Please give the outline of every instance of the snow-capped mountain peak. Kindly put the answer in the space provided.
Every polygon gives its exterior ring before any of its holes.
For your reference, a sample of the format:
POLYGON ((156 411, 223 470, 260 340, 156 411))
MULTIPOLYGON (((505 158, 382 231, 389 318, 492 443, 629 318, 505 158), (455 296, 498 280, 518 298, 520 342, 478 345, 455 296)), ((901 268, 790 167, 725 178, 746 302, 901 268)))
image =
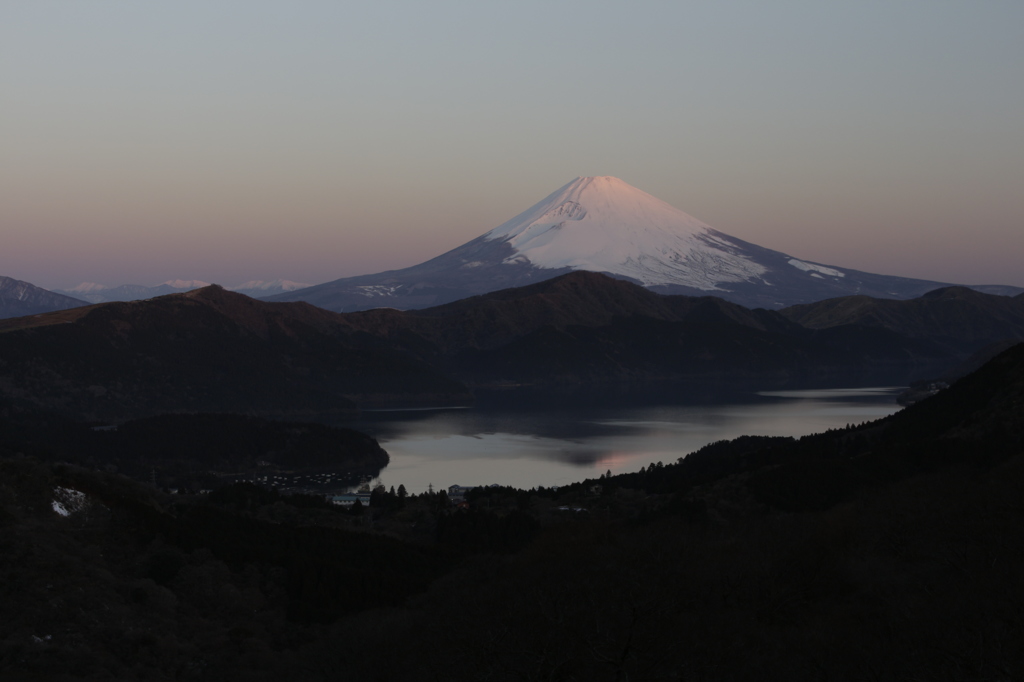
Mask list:
POLYGON ((577 270, 595 271, 638 282, 661 294, 715 295, 751 307, 775 308, 853 294, 895 298, 912 298, 947 284, 873 274, 805 260, 730 236, 619 179, 604 177, 578 177, 510 220, 445 253, 408 268, 339 279, 292 292, 265 297, 270 301, 302 300, 337 312, 380 307, 412 309, 434 306, 478 294, 535 283, 577 270))
POLYGON ((92 303, 101 303, 115 301, 128 301, 148 298, 175 293, 180 293, 190 290, 209 286, 208 283, 197 280, 188 280, 174 279, 155 286, 148 286, 133 284, 127 284, 113 287, 87 282, 67 290, 55 290, 59 293, 83 299, 92 303))
POLYGON ((647 286, 680 285, 711 291, 717 290, 720 283, 753 280, 765 272, 765 268, 743 254, 711 227, 680 210, 614 177, 578 177, 518 216, 487 233, 484 239, 505 241, 515 252, 505 259, 506 263, 526 262, 538 268, 551 269, 565 268, 605 272, 632 278, 647 286))
POLYGON ((311 286, 310 284, 299 283, 283 279, 277 279, 272 281, 252 280, 233 287, 229 287, 229 290, 236 291, 266 291, 264 292, 292 291, 311 286))
POLYGON ((67 291, 82 294, 95 292, 104 290, 110 288, 105 285, 91 282, 84 282, 74 287, 66 290, 67 291))
POLYGON ((186 280, 176 279, 167 281, 161 284, 175 289, 195 289, 210 286, 210 283, 197 280, 186 280))

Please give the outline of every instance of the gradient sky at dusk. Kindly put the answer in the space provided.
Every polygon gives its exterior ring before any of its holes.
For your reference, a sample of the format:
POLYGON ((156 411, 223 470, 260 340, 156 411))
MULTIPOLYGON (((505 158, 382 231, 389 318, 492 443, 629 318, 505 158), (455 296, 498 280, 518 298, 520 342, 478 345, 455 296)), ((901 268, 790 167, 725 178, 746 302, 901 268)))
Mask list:
POLYGON ((963 283, 1024 284, 1024 2, 528 2, 395 2, 178 0, 174 2, 6 0, 0 4, 0 273, 50 288, 93 282, 154 284, 176 277, 229 284, 283 278, 311 283, 413 265, 485 233, 579 175, 615 175, 728 234, 809 260, 867 271, 963 283))

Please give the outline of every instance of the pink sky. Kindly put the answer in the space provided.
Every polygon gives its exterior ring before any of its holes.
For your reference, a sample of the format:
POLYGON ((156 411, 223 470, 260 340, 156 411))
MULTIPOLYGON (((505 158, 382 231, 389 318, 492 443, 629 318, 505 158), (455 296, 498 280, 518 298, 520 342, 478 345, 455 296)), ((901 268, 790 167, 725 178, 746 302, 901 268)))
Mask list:
POLYGON ((83 282, 153 284, 176 277, 226 284, 282 278, 311 283, 416 264, 494 228, 578 175, 615 175, 726 233, 806 260, 880 273, 962 283, 1024 284, 1024 116, 1024 41, 1018 40, 1024 9, 1021 3, 817 6, 795 3, 722 2, 710 7, 584 3, 488 5, 394 3, 356 9, 324 0, 302 3, 299 9, 272 2, 185 1, 156 7, 100 0, 83 4, 15 0, 0 8, 0 273, 53 289, 83 282))

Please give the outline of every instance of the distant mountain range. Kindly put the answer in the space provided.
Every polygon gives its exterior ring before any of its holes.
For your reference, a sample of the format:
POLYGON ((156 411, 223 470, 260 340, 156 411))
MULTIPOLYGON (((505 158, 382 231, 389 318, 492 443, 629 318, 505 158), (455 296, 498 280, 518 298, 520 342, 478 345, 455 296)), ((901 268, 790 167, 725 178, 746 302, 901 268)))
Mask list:
MULTIPOLYGON (((874 274, 804 260, 738 239, 715 229, 660 200, 614 177, 580 177, 559 189, 520 215, 459 247, 416 266, 369 275, 346 278, 266 298, 275 301, 305 301, 330 310, 345 312, 381 307, 418 310, 493 291, 535 283, 577 270, 599 272, 639 284, 659 293, 698 296, 712 295, 749 307, 774 309, 846 295, 865 295, 880 298, 909 299, 950 284, 874 274)), ((1009 295, 1024 292, 1022 288, 1002 286, 973 286, 986 293, 1009 295)))
POLYGON ((340 315, 303 303, 268 303, 213 286, 145 301, 110 303, 0 322, 0 397, 91 419, 124 419, 164 412, 232 411, 270 416, 344 412, 358 405, 461 405, 483 395, 537 395, 575 389, 582 395, 611 394, 634 388, 645 394, 668 387, 678 396, 695 392, 867 383, 896 383, 933 376, 989 344, 1024 337, 1024 297, 1011 298, 953 289, 912 301, 876 303, 889 311, 885 324, 867 316, 812 316, 805 310, 751 310, 716 297, 663 296, 635 284, 595 273, 576 272, 529 286, 496 292, 417 312, 382 309, 340 315), (956 331, 968 319, 975 332, 956 331), (797 322, 806 315, 817 329, 797 322))
MULTIPOLYGON (((76 298, 92 303, 140 300, 175 293, 182 293, 211 285, 210 283, 198 280, 178 280, 168 281, 156 286, 149 286, 130 284, 113 287, 87 282, 66 290, 53 290, 57 293, 76 298)), ((227 289, 256 298, 293 291, 311 286, 308 284, 298 283, 287 280, 279 279, 271 281, 253 280, 227 289)))
MULTIPOLYGON (((907 300, 953 284, 874 274, 804 260, 745 241, 719 231, 656 198, 614 177, 580 177, 559 189, 520 215, 459 247, 416 266, 313 285, 283 280, 253 280, 227 289, 274 302, 303 301, 334 312, 352 312, 377 308, 424 309, 491 292, 533 284, 575 271, 597 272, 638 284, 660 294, 715 296, 749 308, 778 309, 846 296, 907 300)), ((129 284, 113 287, 87 282, 72 288, 51 292, 67 297, 46 299, 41 289, 28 297, 25 282, 0 288, 0 318, 67 308, 85 303, 141 300, 210 286, 199 280, 171 280, 155 286, 129 284)), ((1024 293, 1024 288, 1000 285, 969 285, 970 289, 984 293, 1011 296, 1024 293)))
POLYGON ((288 280, 280 279, 270 281, 252 280, 242 284, 232 287, 227 287, 228 290, 243 294, 255 298, 259 298, 306 288, 313 285, 303 283, 299 283, 288 280))
POLYGON ((85 305, 86 301, 71 296, 49 291, 29 283, 0 275, 0 318, 9 318, 67 309, 85 305))

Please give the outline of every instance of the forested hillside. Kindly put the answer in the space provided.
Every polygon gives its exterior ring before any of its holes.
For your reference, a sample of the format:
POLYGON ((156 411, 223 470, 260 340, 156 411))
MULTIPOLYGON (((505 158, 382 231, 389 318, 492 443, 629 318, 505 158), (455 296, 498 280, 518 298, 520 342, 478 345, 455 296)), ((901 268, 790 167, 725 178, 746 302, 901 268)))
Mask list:
POLYGON ((451 507, 443 493, 409 497, 378 489, 370 509, 351 511, 238 485, 208 496, 169 496, 115 474, 43 461, 25 449, 42 422, 10 409, 0 463, 0 669, 5 679, 44 679, 329 680, 350 676, 387 680, 455 679, 939 680, 1014 679, 1023 673, 1024 519, 1024 346, 1016 346, 945 391, 886 419, 800 439, 748 437, 712 445, 677 462, 655 463, 638 474, 605 477, 556 490, 481 489, 470 493, 468 510, 451 507))

